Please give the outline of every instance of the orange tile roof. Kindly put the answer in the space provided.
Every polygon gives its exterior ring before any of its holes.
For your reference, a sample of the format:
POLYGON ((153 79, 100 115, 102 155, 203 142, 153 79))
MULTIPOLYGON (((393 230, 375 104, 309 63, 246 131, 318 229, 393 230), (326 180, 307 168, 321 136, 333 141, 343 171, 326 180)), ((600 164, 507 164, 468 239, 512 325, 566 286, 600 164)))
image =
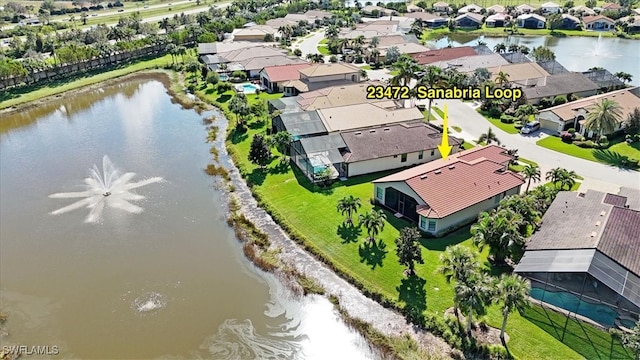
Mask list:
POLYGON ((428 205, 419 207, 418 213, 426 217, 435 218, 443 218, 480 202, 524 184, 523 178, 517 174, 507 170, 502 171, 511 157, 505 153, 505 149, 495 145, 490 145, 463 151, 449 156, 447 160, 440 159, 375 180, 373 183, 403 181, 428 205))
POLYGON ((434 63, 440 61, 445 61, 463 57, 468 56, 477 55, 476 51, 472 47, 466 46, 465 47, 445 48, 436 50, 432 50, 419 53, 411 54, 409 55, 415 60, 422 65, 434 63))
POLYGON ((292 80, 296 80, 300 78, 300 74, 299 70, 312 66, 308 63, 302 63, 300 64, 293 64, 274 66, 265 67, 264 70, 268 77, 271 82, 278 82, 292 80))

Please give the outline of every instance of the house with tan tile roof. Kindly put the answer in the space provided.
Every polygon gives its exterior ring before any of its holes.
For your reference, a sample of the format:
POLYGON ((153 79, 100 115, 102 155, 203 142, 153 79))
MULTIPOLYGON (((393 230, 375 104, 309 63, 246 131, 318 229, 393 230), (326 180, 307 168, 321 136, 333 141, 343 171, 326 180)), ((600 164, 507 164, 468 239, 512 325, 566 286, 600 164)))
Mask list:
POLYGON ((477 5, 472 3, 472 4, 467 5, 458 9, 458 14, 472 13, 476 13, 479 14, 483 9, 481 6, 477 5))
POLYGON ((528 103, 536 105, 544 98, 554 98, 557 96, 566 96, 568 99, 570 96, 585 97, 591 96, 597 93, 599 86, 582 73, 574 72, 563 73, 536 78, 532 78, 513 82, 514 86, 520 86, 528 103))
POLYGON ((261 84, 270 92, 279 92, 283 90, 283 84, 293 80, 298 80, 300 77, 300 70, 311 66, 311 63, 306 63, 270 66, 264 67, 260 72, 261 84))
POLYGON ((495 13, 493 14, 488 16, 485 20, 486 27, 504 27, 505 23, 511 18, 508 14, 502 13, 495 13))
POLYGON ((436 12, 446 13, 447 12, 451 9, 449 4, 445 2, 440 1, 435 3, 434 3, 432 9, 436 12))
POLYGON ((487 8, 486 7, 487 13, 491 14, 504 13, 505 13, 505 7, 501 5, 496 5, 498 4, 494 5, 493 5, 487 8))
POLYGON ((514 159, 507 154, 507 150, 494 144, 458 152, 450 155, 446 160, 438 159, 373 181, 374 187, 374 200, 394 212, 396 217, 403 217, 415 222, 422 231, 436 236, 447 233, 476 219, 479 213, 495 208, 504 197, 519 193, 524 181, 521 176, 508 170, 508 164, 514 159))
POLYGON ((606 328, 614 327, 631 329, 640 317, 640 190, 622 187, 617 193, 607 193, 591 190, 584 192, 560 191, 542 218, 541 225, 527 241, 525 251, 514 272, 529 279, 532 287, 531 296, 536 299, 573 312, 588 318, 606 328), (599 304, 600 310, 594 313, 585 307, 567 308, 567 298, 582 299, 599 304), (560 296, 547 296, 555 293, 560 296))
POLYGON ((522 4, 520 5, 515 7, 516 13, 519 14, 528 14, 533 12, 537 9, 536 8, 530 5, 526 4, 522 4))
POLYGON ((234 41, 256 41, 260 42, 264 41, 266 35, 270 35, 275 37, 277 29, 267 25, 256 25, 250 27, 239 29, 234 30, 232 34, 234 41))
POLYGON ((395 10, 382 7, 375 5, 369 5, 367 6, 366 6, 361 9, 361 13, 366 16, 372 17, 391 16, 395 16, 399 14, 395 11, 395 10))
POLYGON ((585 30, 604 31, 615 31, 615 22, 614 20, 603 15, 597 15, 595 16, 585 16, 582 20, 585 25, 585 30))
POLYGON ((531 62, 524 63, 510 64, 487 68, 487 70, 491 73, 491 77, 492 81, 495 81, 499 72, 503 72, 509 75, 509 81, 517 81, 524 80, 532 78, 538 78, 550 75, 537 63, 531 62))
POLYGON ((421 53, 411 54, 411 56, 418 64, 422 65, 426 65, 438 62, 443 62, 467 56, 477 55, 476 49, 475 51, 473 47, 467 46, 462 47, 446 48, 441 49, 433 50, 426 51, 421 53))
POLYGON ((585 119, 593 105, 605 99, 609 99, 616 102, 621 108, 621 121, 617 129, 621 129, 623 121, 633 112, 635 108, 640 108, 640 87, 631 88, 614 91, 581 99, 546 109, 542 111, 536 116, 536 120, 540 122, 541 127, 552 131, 556 133, 573 128, 586 136, 584 128, 585 119))
POLYGON ((361 81, 361 75, 360 68, 354 65, 346 63, 334 63, 332 64, 314 64, 309 67, 299 70, 300 74, 300 79, 287 82, 282 85, 284 90, 285 96, 294 96, 302 93, 316 90, 327 87, 352 83, 356 83, 361 81))
POLYGON ((575 15, 588 16, 592 16, 597 14, 594 10, 583 5, 579 5, 571 8, 569 10, 570 13, 575 15))

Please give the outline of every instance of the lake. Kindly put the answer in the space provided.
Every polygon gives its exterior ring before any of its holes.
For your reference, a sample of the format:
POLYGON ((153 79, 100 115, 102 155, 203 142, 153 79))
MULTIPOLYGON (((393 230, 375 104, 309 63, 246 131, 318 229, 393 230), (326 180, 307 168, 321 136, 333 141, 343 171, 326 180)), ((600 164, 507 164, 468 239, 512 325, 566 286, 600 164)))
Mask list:
POLYGON ((445 47, 450 44, 454 46, 477 45, 477 40, 482 39, 491 50, 497 43, 514 44, 524 45, 530 48, 541 46, 548 46, 556 55, 556 60, 570 71, 585 71, 592 67, 603 67, 614 73, 621 71, 629 73, 633 75, 632 85, 640 85, 640 40, 623 39, 612 37, 566 37, 562 38, 547 36, 526 36, 492 37, 482 37, 463 35, 456 35, 443 38, 432 43, 439 48, 445 47))
POLYGON ((324 296, 296 297, 272 275, 258 270, 246 260, 232 229, 225 224, 227 195, 216 187, 217 182, 202 171, 211 160, 203 119, 217 112, 200 114, 183 108, 168 95, 163 76, 128 81, 22 111, 0 119, 0 304, 9 317, 3 327, 10 333, 2 339, 2 345, 58 346, 61 354, 55 358, 111 359, 152 358, 279 359, 378 358, 361 336, 346 326, 324 296), (86 191, 84 179, 91 178, 90 168, 95 164, 97 176, 88 181, 90 189, 99 188, 95 181, 110 183, 108 194, 94 193, 78 198, 69 192, 86 191), (63 208, 82 200, 93 208, 63 208), (114 166, 102 166, 105 154, 114 166))

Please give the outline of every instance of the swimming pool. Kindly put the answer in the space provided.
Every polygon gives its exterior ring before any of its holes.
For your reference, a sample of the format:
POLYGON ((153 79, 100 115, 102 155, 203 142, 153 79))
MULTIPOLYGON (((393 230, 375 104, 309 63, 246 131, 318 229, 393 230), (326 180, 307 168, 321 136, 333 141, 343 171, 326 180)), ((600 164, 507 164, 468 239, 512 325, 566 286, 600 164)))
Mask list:
POLYGON ((220 81, 225 81, 229 80, 229 76, 226 74, 219 74, 219 76, 218 76, 220 81))
POLYGON ((554 292, 548 291, 538 288, 531 288, 530 295, 534 298, 586 317, 606 326, 610 327, 614 326, 618 313, 608 305, 591 303, 580 299, 576 296, 570 293, 564 292, 554 292))
POLYGON ((255 93, 258 88, 259 90, 258 86, 251 84, 243 84, 242 86, 244 94, 245 93, 250 94, 255 93))

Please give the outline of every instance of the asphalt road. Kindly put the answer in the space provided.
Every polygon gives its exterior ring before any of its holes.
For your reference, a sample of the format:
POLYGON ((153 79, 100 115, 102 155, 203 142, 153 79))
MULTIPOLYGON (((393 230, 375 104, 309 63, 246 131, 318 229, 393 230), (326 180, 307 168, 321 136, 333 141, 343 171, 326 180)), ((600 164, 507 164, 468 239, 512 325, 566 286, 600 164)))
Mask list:
MULTIPOLYGON (((517 134, 509 134, 493 126, 481 115, 474 110, 470 103, 465 103, 458 100, 446 100, 449 111, 449 126, 460 126, 463 132, 450 134, 457 137, 461 137, 470 142, 478 139, 481 134, 486 133, 490 127, 504 146, 510 149, 518 149, 518 156, 537 162, 541 169, 542 176, 552 168, 560 167, 572 170, 584 178, 581 188, 591 188, 597 190, 614 191, 621 186, 640 189, 640 173, 578 158, 538 146, 535 142, 546 136, 551 136, 539 131, 529 136, 517 134)), ((432 103, 442 109, 444 100, 436 100, 432 103)))

